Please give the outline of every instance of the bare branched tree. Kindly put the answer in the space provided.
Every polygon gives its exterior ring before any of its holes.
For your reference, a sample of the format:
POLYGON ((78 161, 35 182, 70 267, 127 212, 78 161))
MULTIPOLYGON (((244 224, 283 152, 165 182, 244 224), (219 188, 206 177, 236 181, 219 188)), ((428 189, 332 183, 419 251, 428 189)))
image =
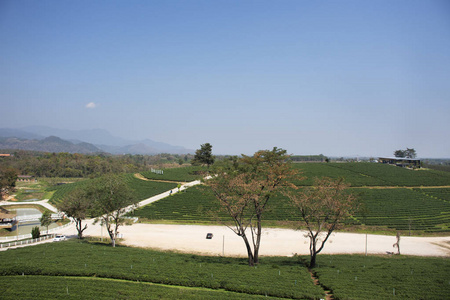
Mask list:
POLYGON ((262 226, 263 215, 266 210, 270 199, 278 190, 283 184, 287 183, 287 178, 296 173, 290 168, 286 151, 275 147, 272 151, 266 150, 257 152, 252 156, 244 156, 241 158, 232 158, 225 167, 218 171, 216 176, 206 182, 211 188, 220 205, 220 209, 225 212, 231 217, 233 226, 227 225, 233 232, 242 238, 245 244, 248 256, 248 263, 251 267, 259 262, 259 249, 261 244, 262 226), (247 236, 249 229, 251 238, 247 236))
POLYGON ((337 229, 341 221, 350 216, 356 209, 357 205, 355 196, 347 191, 348 185, 341 179, 336 180, 325 178, 316 179, 312 187, 287 189, 284 194, 290 198, 292 204, 298 209, 302 220, 307 230, 307 235, 310 240, 310 268, 314 268, 316 264, 316 257, 323 249, 332 232, 337 229))
POLYGON ((129 187, 124 179, 118 175, 106 175, 95 180, 94 179, 88 189, 89 198, 93 200, 93 211, 99 216, 97 220, 99 220, 105 225, 111 240, 112 247, 115 247, 118 234, 118 227, 124 224, 123 214, 126 212, 128 206, 136 206, 136 200, 132 191, 129 187))

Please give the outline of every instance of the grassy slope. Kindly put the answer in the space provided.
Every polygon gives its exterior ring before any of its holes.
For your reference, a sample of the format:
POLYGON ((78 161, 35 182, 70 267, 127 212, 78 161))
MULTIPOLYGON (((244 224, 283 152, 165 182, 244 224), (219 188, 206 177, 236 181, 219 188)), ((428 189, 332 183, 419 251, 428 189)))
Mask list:
POLYGON ((318 255, 318 262, 319 266, 316 271, 321 283, 331 289, 336 297, 340 299, 434 299, 447 299, 450 292, 450 283, 449 279, 450 269, 450 260, 446 258, 431 258, 396 256, 385 257, 354 255, 318 255))
MULTIPOLYGON (((320 176, 329 176, 335 178, 343 177, 355 187, 354 192, 358 195, 365 212, 358 213, 352 221, 353 224, 363 224, 396 230, 411 230, 431 232, 450 232, 450 188, 437 189, 425 187, 429 185, 449 185, 450 173, 445 173, 432 170, 412 170, 386 165, 366 163, 298 163, 292 166, 303 172, 302 176, 308 176, 306 180, 296 183, 300 185, 308 185, 312 183, 312 178, 320 176), (396 188, 403 185, 410 186, 416 186, 419 188, 396 188)), ((142 208, 135 212, 136 216, 150 220, 163 220, 193 223, 198 222, 212 222, 216 220, 209 212, 218 210, 218 205, 215 199, 205 187, 194 187, 183 193, 167 198, 142 208)), ((282 222, 298 221, 299 217, 292 209, 287 200, 282 197, 274 197, 270 203, 270 208, 265 215, 266 224, 278 225, 282 222)), ((220 218, 227 219, 227 214, 219 214, 220 218)))
POLYGON ((450 173, 436 170, 412 170, 384 164, 368 163, 297 163, 292 166, 301 172, 307 178, 297 184, 302 185, 310 185, 315 177, 320 177, 327 176, 333 178, 337 178, 342 177, 354 187, 367 186, 450 186, 450 173))
POLYGON ((163 170, 164 174, 157 174, 150 171, 144 172, 140 172, 145 178, 157 180, 165 180, 181 182, 187 182, 197 180, 202 178, 199 172, 203 172, 206 171, 206 167, 196 166, 189 166, 185 167, 164 169, 163 170))
POLYGON ((139 281, 182 286, 221 289, 247 294, 271 295, 285 297, 308 298, 321 297, 322 291, 319 287, 314 285, 305 267, 288 258, 267 258, 256 268, 249 268, 245 259, 214 257, 207 257, 124 247, 113 248, 107 245, 83 243, 73 240, 65 242, 46 244, 6 251, 0 253, 0 276, 22 275, 75 276, 108 278, 134 281, 139 281))
MULTIPOLYGON (((135 192, 138 200, 142 200, 156 195, 174 188, 178 185, 175 183, 157 182, 149 181, 145 181, 134 177, 133 174, 123 174, 129 185, 135 192)), ((90 180, 85 180, 79 182, 62 185, 55 188, 55 192, 50 200, 50 203, 55 204, 59 203, 65 193, 69 192, 73 189, 77 187, 82 187, 87 184, 90 180)))
MULTIPOLYGON (((361 200, 365 213, 361 212, 355 215, 354 224, 365 224, 369 226, 383 226, 399 230, 417 230, 431 232, 450 232, 450 189, 437 189, 441 193, 437 196, 432 196, 434 189, 408 189, 404 188, 386 189, 369 189, 359 188, 354 190, 361 200)), ((136 210, 133 215, 150 220, 157 220, 178 221, 184 223, 207 222, 215 222, 216 218, 210 213, 219 209, 217 202, 205 186, 198 186, 189 188, 186 192, 174 195, 136 210)), ((275 224, 274 221, 299 221, 299 215, 291 207, 287 199, 279 196, 272 199, 264 218, 267 223, 275 224)), ((224 221, 230 218, 224 213, 219 213, 219 217, 224 221)))
POLYGON ((1 277, 0 295, 2 299, 65 299, 69 298, 86 299, 232 299, 276 299, 276 298, 257 295, 249 295, 219 290, 215 290, 200 288, 189 288, 183 287, 162 285, 136 281, 136 282, 111 279, 87 277, 41 276, 23 276, 5 276, 1 277))
MULTIPOLYGON (((263 257, 257 268, 251 268, 246 265, 246 259, 199 256, 124 247, 113 248, 102 244, 73 241, 41 245, 0 252, 0 294, 5 298, 27 298, 34 293, 42 295, 46 298, 66 297, 68 286, 70 295, 79 298, 89 298, 96 294, 105 297, 138 299, 143 297, 154 298, 178 298, 179 293, 186 297, 223 298, 247 298, 251 294, 299 298, 316 298, 323 297, 321 288, 314 286, 308 271, 302 262, 306 257, 263 257), (182 290, 136 283, 137 281, 159 283, 177 286, 218 289, 217 293, 209 290, 182 290), (222 294, 221 289, 243 294, 222 294), (104 279, 117 279, 112 281, 104 279)), ((394 289, 397 296, 402 299, 445 299, 450 292, 448 277, 450 273, 450 259, 394 256, 376 257, 368 257, 357 255, 319 255, 318 266, 314 271, 322 284, 332 289, 335 295, 341 299, 390 299, 394 289)))

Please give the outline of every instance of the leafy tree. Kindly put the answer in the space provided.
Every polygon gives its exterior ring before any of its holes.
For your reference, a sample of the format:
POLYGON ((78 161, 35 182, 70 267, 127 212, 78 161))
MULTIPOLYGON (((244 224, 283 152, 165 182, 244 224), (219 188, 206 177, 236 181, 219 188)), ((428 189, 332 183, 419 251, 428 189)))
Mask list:
POLYGON ((406 157, 405 152, 404 150, 397 150, 394 152, 394 156, 397 157, 401 158, 406 157))
POLYGON ((350 216, 356 210, 357 205, 355 196, 347 191, 349 184, 344 183, 343 179, 334 180, 326 177, 322 178, 316 179, 313 186, 304 188, 300 190, 296 188, 287 189, 284 193, 299 212, 307 230, 307 235, 310 240, 310 268, 314 268, 316 263, 316 257, 323 249, 332 232, 337 229, 341 221, 350 216))
POLYGON ((9 168, 1 168, 0 166, 0 199, 1 201, 2 197, 3 194, 7 194, 14 190, 16 183, 18 175, 17 176, 18 173, 16 169, 8 167, 9 168))
POLYGON ((415 149, 413 148, 406 148, 406 150, 397 150, 394 152, 394 156, 400 158, 409 158, 413 159, 415 158, 417 154, 415 149))
POLYGON ((204 143, 206 144, 202 144, 200 149, 196 150, 196 152, 192 162, 193 165, 202 165, 206 164, 208 167, 214 163, 215 159, 213 155, 212 154, 212 145, 208 143, 204 143))
POLYGON ((39 226, 34 226, 36 227, 33 227, 31 232, 32 238, 32 239, 36 239, 40 237, 40 231, 39 226))
POLYGON ((118 234, 118 229, 124 222, 122 215, 127 212, 127 207, 133 209, 136 205, 136 200, 133 191, 128 186, 123 177, 111 174, 99 178, 92 181, 87 189, 88 193, 88 198, 91 199, 93 206, 93 210, 98 217, 105 226, 111 239, 112 246, 115 247, 118 234))
POLYGON ((233 222, 231 226, 227 225, 233 232, 242 238, 245 244, 248 256, 248 262, 249 266, 253 266, 259 262, 259 250, 261 242, 263 213, 267 210, 268 202, 281 186, 287 182, 287 178, 294 173, 287 160, 286 150, 275 148, 271 151, 267 150, 257 152, 252 156, 244 156, 241 158, 234 157, 230 159, 222 165, 217 167, 215 172, 219 175, 205 182, 211 188, 220 205, 220 209, 224 211, 229 215, 233 222), (249 228, 251 238, 247 237, 248 231, 249 228))
POLYGON ((47 235, 48 233, 48 226, 52 223, 51 212, 47 210, 41 215, 40 222, 41 226, 45 226, 47 229, 47 235))
POLYGON ((58 205, 58 209, 74 220, 78 234, 78 238, 80 239, 84 238, 82 237, 83 232, 87 227, 87 223, 83 228, 82 221, 88 217, 88 214, 92 207, 92 203, 89 198, 87 191, 81 188, 76 188, 70 192, 65 194, 61 201, 58 205))
POLYGON ((407 158, 409 158, 414 159, 416 156, 416 152, 414 148, 408 148, 405 150, 405 154, 407 158))

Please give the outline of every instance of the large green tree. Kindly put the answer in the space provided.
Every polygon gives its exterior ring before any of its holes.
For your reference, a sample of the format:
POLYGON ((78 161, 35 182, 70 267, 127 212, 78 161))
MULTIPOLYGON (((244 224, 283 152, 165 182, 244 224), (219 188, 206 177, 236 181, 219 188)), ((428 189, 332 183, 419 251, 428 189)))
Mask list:
POLYGON ((77 188, 63 195, 62 201, 58 205, 58 209, 74 220, 78 234, 78 238, 80 239, 84 238, 82 237, 83 231, 87 229, 87 224, 85 224, 83 228, 82 221, 88 217, 89 213, 92 208, 92 202, 89 196, 88 191, 82 188, 77 188))
POLYGON ((111 240, 112 247, 115 247, 118 234, 118 229, 124 222, 123 216, 127 211, 135 208, 137 199, 136 199, 133 191, 127 184, 124 178, 118 175, 108 174, 92 181, 87 188, 88 193, 88 197, 92 202, 94 214, 98 216, 98 220, 102 222, 105 225, 111 240))
POLYGON ((220 205, 220 209, 225 212, 230 216, 233 225, 227 225, 234 233, 243 239, 248 255, 248 263, 251 267, 259 262, 259 250, 261 243, 263 216, 268 207, 269 201, 282 185, 287 184, 287 180, 294 172, 290 167, 286 151, 275 147, 272 151, 266 150, 258 151, 252 156, 243 155, 241 159, 236 157, 230 159, 215 170, 216 176, 206 181, 206 184, 211 187, 214 194, 220 205))
POLYGON ((208 167, 214 163, 215 159, 213 155, 212 154, 212 145, 208 143, 204 143, 206 144, 202 144, 200 149, 196 150, 196 152, 192 162, 193 165, 207 165, 208 167))

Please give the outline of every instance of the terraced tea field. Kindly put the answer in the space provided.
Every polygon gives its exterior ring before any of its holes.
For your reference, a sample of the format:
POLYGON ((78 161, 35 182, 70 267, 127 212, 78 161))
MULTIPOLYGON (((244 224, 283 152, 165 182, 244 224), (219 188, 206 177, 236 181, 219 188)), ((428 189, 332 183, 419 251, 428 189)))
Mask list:
MULTIPOLYGON (((262 257, 257 267, 248 267, 245 258, 238 258, 182 254, 119 246, 114 248, 98 242, 80 242, 76 240, 39 245, 0 252, 0 297, 4 299, 94 298, 137 299, 147 298, 154 299, 188 298, 223 299, 250 299, 272 297, 303 299, 324 299, 324 289, 320 286, 315 284, 304 264, 308 258, 303 256, 285 257, 262 257)), ((447 299, 450 292, 450 259, 402 256, 318 255, 318 266, 313 270, 321 284, 329 288, 337 299, 447 299)))
POLYGON ((189 167, 171 168, 162 170, 164 174, 159 174, 149 171, 143 172, 141 173, 145 178, 153 180, 163 180, 181 182, 187 182, 197 180, 203 178, 202 174, 207 170, 206 167, 196 166, 187 166, 189 167))
POLYGON ((446 186, 450 187, 450 172, 446 172, 428 169, 426 170, 413 170, 384 164, 372 163, 294 163, 293 167, 301 172, 307 179, 296 184, 301 185, 310 185, 315 177, 321 177, 325 176, 333 178, 337 178, 342 177, 354 187, 371 186, 396 186, 400 187, 433 186, 446 186))
MULTIPOLYGON (((137 178, 132 174, 123 174, 128 184, 135 192, 136 197, 138 200, 142 200, 164 192, 174 188, 178 185, 176 183, 160 182, 147 181, 141 180, 137 178)), ((49 203, 56 204, 60 202, 64 194, 72 190, 77 187, 82 187, 86 185, 90 180, 84 180, 79 182, 67 184, 52 188, 56 191, 51 198, 49 203)))
MULTIPOLYGON (((352 225, 363 224, 381 229, 423 232, 450 232, 450 177, 450 173, 432 170, 410 170, 393 166, 370 163, 299 163, 292 166, 299 170, 307 179, 297 182, 298 186, 311 184, 314 177, 327 176, 334 178, 342 177, 353 186, 352 191, 359 196, 362 209, 347 224, 352 225), (435 188, 439 185, 447 187, 435 188)), ((177 194, 137 210, 135 215, 148 220, 167 220, 173 222, 187 223, 204 222, 217 222, 217 217, 222 220, 228 220, 227 214, 217 213, 219 206, 215 199, 205 186, 191 188, 184 193, 177 194)), ((278 196, 272 199, 267 212, 264 217, 266 224, 276 225, 282 222, 290 222, 292 226, 297 226, 291 222, 299 221, 299 217, 285 198, 278 196)))

